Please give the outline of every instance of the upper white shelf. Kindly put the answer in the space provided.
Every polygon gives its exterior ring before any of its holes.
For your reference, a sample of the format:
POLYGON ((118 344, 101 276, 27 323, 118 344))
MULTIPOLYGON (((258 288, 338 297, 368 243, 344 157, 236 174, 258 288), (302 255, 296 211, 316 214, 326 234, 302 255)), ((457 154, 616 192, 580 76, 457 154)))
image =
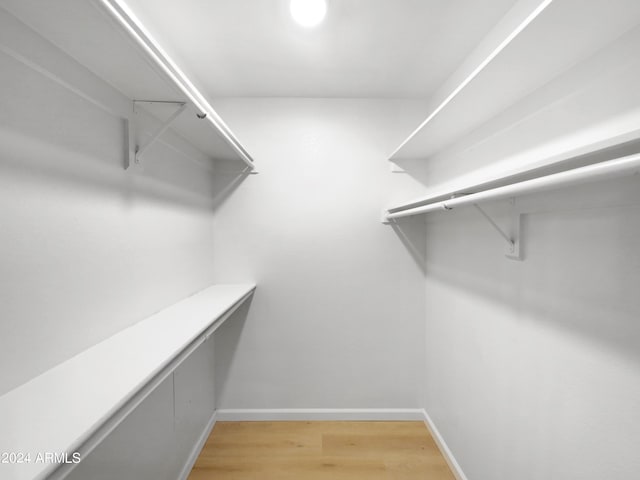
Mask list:
POLYGON ((562 187, 575 185, 627 176, 640 174, 640 153, 626 156, 534 178, 517 182, 506 183, 500 186, 482 189, 459 194, 452 192, 448 199, 436 199, 431 195, 420 201, 390 209, 384 215, 383 222, 405 217, 424 214, 436 211, 451 210, 456 207, 480 203, 486 201, 497 200, 556 189, 562 187))
POLYGON ((200 151, 212 159, 231 160, 241 160, 249 169, 253 169, 253 160, 229 128, 215 111, 204 95, 173 61, 120 0, 59 0, 55 2, 45 2, 33 0, 2 0, 1 6, 107 83, 114 87, 130 100, 174 101, 188 103, 188 110, 170 127, 200 151), (199 119, 195 113, 206 114, 205 119, 199 119))
POLYGON ((433 98, 427 118, 392 154, 389 160, 396 161, 427 159, 441 151, 578 63, 590 57, 637 24, 640 17, 640 4, 634 0, 613 0, 609 2, 570 0, 556 0, 532 1, 522 0, 488 36, 433 98))
POLYGON ((637 152, 640 147, 640 128, 621 135, 606 135, 603 140, 576 143, 574 148, 568 150, 560 151, 553 155, 529 160, 525 165, 521 162, 500 162, 455 178, 450 181, 430 190, 423 196, 389 207, 386 212, 394 214, 420 208, 430 204, 442 203, 453 198, 467 196, 490 190, 595 164, 637 152))
POLYGON ((182 359, 201 344, 239 306, 254 292, 255 285, 219 285, 208 288, 120 332, 0 397, 0 422, 2 430, 0 437, 0 452, 30 453, 30 463, 0 463, 0 479, 27 480, 48 478, 60 466, 54 463, 38 461, 37 453, 54 452, 67 452, 71 462, 73 452, 81 451, 107 423, 117 425, 134 407, 131 400, 145 387, 158 385, 162 374, 167 375, 177 366, 176 359, 182 359))

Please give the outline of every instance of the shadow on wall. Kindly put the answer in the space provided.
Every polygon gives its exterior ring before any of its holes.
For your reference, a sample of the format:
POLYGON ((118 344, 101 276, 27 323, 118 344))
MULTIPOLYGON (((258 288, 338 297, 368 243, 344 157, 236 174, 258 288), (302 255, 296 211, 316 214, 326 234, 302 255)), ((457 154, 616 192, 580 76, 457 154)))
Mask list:
MULTIPOLYGON (((0 91, 0 166, 17 178, 53 182, 57 182, 61 188, 71 188, 106 193, 115 191, 126 205, 136 198, 164 202, 192 209, 212 210, 218 207, 231 189, 236 187, 246 176, 241 173, 244 163, 238 162, 233 176, 229 171, 222 176, 223 182, 216 178, 217 163, 195 150, 185 139, 168 130, 145 154, 142 171, 128 171, 124 169, 128 146, 127 124, 121 116, 106 111, 8 56, 0 56, 0 64, 3 74, 3 87, 0 91)), ((137 116, 140 132, 154 131, 161 122, 152 116, 142 114, 137 116)))
POLYGON ((233 314, 216 332, 214 336, 215 376, 215 405, 218 409, 227 383, 237 349, 249 312, 252 302, 256 293, 239 307, 233 314))
POLYGON ((215 170, 214 174, 212 208, 216 210, 224 204, 225 202, 244 181, 253 174, 251 170, 239 161, 228 161, 218 160, 215 164, 215 170))
POLYGON ((426 273, 426 230, 423 216, 417 216, 413 217, 406 217, 391 221, 389 224, 409 253, 416 264, 425 275, 426 273))
POLYGON ((640 255, 637 250, 637 238, 640 231, 640 207, 636 204, 572 210, 560 209, 526 214, 523 218, 523 245, 526 250, 524 262, 507 260, 496 249, 497 242, 492 232, 472 216, 450 214, 426 226, 434 233, 428 234, 427 264, 427 278, 448 284, 462 291, 487 298, 504 308, 511 310, 514 318, 526 318, 544 322, 582 336, 595 344, 602 344, 617 352, 624 351, 640 362, 640 298, 637 294, 637 286, 640 282, 640 255))
MULTIPOLYGON (((229 195, 247 178, 248 174, 237 167, 232 174, 228 169, 218 175, 216 161, 209 167, 182 159, 175 151, 167 149, 155 158, 148 159, 143 170, 132 172, 124 169, 124 153, 121 147, 124 143, 124 122, 118 120, 122 135, 113 136, 107 150, 99 151, 79 145, 70 138, 51 139, 34 132, 13 130, 5 125, 0 125, 0 138, 3 148, 0 166, 3 170, 9 171, 17 178, 52 181, 59 183, 61 187, 110 193, 118 193, 124 204, 131 204, 136 198, 168 203, 186 208, 213 211, 223 204, 229 195)), ((113 129, 104 135, 114 133, 113 129)))

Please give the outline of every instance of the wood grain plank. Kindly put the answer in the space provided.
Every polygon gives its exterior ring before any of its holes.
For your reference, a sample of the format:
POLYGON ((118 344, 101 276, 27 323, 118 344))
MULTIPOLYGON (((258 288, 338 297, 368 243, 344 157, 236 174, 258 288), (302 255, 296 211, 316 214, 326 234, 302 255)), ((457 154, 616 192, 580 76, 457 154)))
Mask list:
POLYGON ((294 422, 220 422, 216 424, 191 473, 189 480, 352 480, 359 479, 380 480, 455 480, 439 450, 422 422, 294 422))

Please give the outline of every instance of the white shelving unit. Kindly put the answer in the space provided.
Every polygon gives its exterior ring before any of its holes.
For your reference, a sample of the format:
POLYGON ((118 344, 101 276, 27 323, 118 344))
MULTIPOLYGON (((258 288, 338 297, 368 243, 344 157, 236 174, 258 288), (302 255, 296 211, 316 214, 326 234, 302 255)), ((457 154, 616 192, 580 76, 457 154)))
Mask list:
MULTIPOLYGON (((148 139, 136 140, 140 135, 135 133, 134 107, 143 109, 163 123, 182 105, 186 105, 183 112, 166 125, 211 159, 241 161, 246 172, 254 169, 253 159, 200 91, 134 17, 123 2, 115 0, 63 0, 52 2, 5 0, 2 5, 10 13, 121 93, 130 101, 126 117, 131 127, 129 134, 129 165, 136 165, 136 149, 140 149, 148 139)), ((64 85, 94 103, 104 105, 104 100, 89 81, 78 85, 64 85)), ((59 80, 55 65, 48 66, 45 57, 34 65, 30 55, 30 65, 40 69, 54 80, 59 80)), ((24 59, 20 51, 24 46, 4 44, 4 51, 19 59, 24 59)), ((12 41, 17 37, 7 34, 7 43, 12 41)))
POLYGON ((593 103, 580 89, 587 91, 589 83, 575 85, 575 80, 599 72, 597 67, 608 66, 612 81, 605 85, 613 98, 616 85, 623 89, 638 70, 637 47, 640 36, 640 4, 627 0, 607 2, 568 0, 521 0, 502 20, 433 97, 427 118, 395 149, 389 160, 401 166, 432 161, 436 164, 474 162, 473 155, 480 154, 476 164, 463 174, 434 186, 424 196, 386 208, 381 216, 384 224, 401 218, 468 205, 474 206, 507 243, 506 256, 520 260, 520 213, 513 200, 517 196, 579 183, 636 174, 640 171, 638 115, 625 113, 589 124, 589 109, 596 111, 603 106, 593 103), (483 201, 510 199, 510 225, 504 229, 480 206, 483 201), (544 119, 550 126, 536 130, 538 148, 531 148, 523 132, 534 117, 539 124, 544 119), (510 128, 521 122, 522 126, 514 141, 508 137, 513 130, 506 129, 500 118, 503 113, 508 116, 510 128), (479 146, 485 142, 497 152, 495 159, 479 146), (572 78, 575 90, 566 91, 566 77, 572 78), (580 105, 568 103, 573 95, 580 95, 580 105))
POLYGON ((83 457, 103 439, 158 385, 185 359, 199 346, 241 305, 253 294, 255 284, 213 286, 141 321, 81 353, 0 397, 0 421, 2 428, 0 438, 0 452, 13 452, 30 455, 29 462, 0 464, 0 477, 15 480, 63 478, 65 470, 73 467, 72 454, 79 451, 83 457), (59 465, 50 461, 38 461, 38 454, 67 452, 69 463, 59 465))
POLYGON ((490 167, 447 183, 437 188, 432 189, 423 196, 386 208, 385 215, 412 210, 429 205, 439 203, 444 203, 456 197, 466 196, 543 177, 592 165, 626 155, 624 152, 627 145, 637 145, 640 134, 640 129, 626 134, 608 138, 604 140, 591 143, 586 143, 568 151, 564 151, 552 156, 540 158, 530 162, 525 166, 516 164, 510 168, 504 164, 500 164, 498 168, 490 167))
POLYGON ((448 198, 440 200, 441 196, 428 195, 422 201, 417 200, 409 204, 398 206, 386 211, 385 217, 387 221, 399 218, 428 213, 441 210, 451 210, 456 207, 486 201, 497 200, 559 188, 565 186, 615 178, 628 175, 636 175, 640 173, 640 153, 619 158, 518 182, 509 183, 493 188, 486 189, 481 187, 471 188, 466 194, 453 191, 443 195, 448 198))
POLYGON ((629 0, 615 0, 611 2, 581 2, 577 0, 544 0, 533 2, 519 2, 518 7, 495 28, 435 96, 426 119, 391 154, 389 161, 426 160, 454 143, 465 135, 543 86, 563 72, 591 56, 618 38, 624 32, 636 26, 639 5, 629 0))
POLYGON ((543 192, 564 187, 640 174, 640 153, 618 158, 516 182, 510 182, 510 177, 495 179, 496 187, 487 188, 487 184, 470 185, 468 191, 464 192, 456 190, 429 195, 407 204, 397 206, 383 212, 383 223, 388 224, 401 218, 441 211, 450 211, 457 207, 472 205, 507 243, 505 256, 515 260, 522 260, 521 249, 521 212, 515 206, 515 198, 526 194, 543 192), (510 226, 506 229, 502 227, 481 207, 481 202, 510 199, 510 226))

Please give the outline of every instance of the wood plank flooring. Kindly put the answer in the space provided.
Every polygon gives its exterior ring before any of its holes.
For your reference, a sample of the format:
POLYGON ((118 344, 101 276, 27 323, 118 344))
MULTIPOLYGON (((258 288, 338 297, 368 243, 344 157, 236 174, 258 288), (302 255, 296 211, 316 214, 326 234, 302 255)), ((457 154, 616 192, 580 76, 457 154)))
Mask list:
POLYGON ((425 426, 422 422, 217 422, 192 471, 188 480, 413 480, 455 480, 445 461, 425 426))

